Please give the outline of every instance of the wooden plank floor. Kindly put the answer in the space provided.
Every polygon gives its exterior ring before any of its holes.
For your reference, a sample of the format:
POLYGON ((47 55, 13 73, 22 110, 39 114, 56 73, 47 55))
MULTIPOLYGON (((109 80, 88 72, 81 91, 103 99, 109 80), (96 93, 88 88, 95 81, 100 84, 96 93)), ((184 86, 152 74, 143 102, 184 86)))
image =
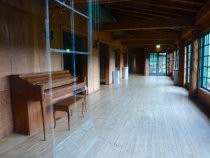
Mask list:
POLYGON ((58 121, 58 125, 55 130, 51 128, 48 130, 46 142, 42 141, 43 136, 41 132, 33 136, 23 136, 15 134, 0 141, 0 158, 31 158, 40 157, 49 158, 53 157, 58 158, 210 158, 210 120, 188 99, 186 90, 179 87, 174 87, 172 81, 167 77, 156 77, 130 76, 129 81, 122 81, 120 86, 102 86, 100 91, 93 94, 88 97, 88 113, 85 113, 85 118, 81 118, 81 110, 75 108, 71 120, 71 132, 67 131, 67 119, 65 118, 58 121))

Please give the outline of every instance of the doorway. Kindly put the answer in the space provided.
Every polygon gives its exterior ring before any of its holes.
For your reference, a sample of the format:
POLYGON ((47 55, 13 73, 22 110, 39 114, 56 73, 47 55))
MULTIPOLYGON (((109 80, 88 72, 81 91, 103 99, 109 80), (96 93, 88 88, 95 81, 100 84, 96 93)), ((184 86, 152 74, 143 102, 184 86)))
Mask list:
POLYGON ((100 64, 100 84, 108 84, 109 80, 108 82, 109 74, 109 46, 107 44, 101 43, 100 44, 99 56, 100 64))
POLYGON ((159 76, 163 75, 162 76, 166 75, 167 69, 167 62, 166 64, 167 54, 165 53, 150 53, 149 56, 149 75, 161 75, 159 76))
POLYGON ((120 70, 120 49, 116 49, 118 48, 114 49, 115 57, 115 70, 120 70))

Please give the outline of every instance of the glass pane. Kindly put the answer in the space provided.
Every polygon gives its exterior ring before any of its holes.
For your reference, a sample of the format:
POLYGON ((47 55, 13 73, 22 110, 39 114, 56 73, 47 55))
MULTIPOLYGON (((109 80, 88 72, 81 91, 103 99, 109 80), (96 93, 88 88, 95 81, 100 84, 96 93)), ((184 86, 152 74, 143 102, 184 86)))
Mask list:
POLYGON ((207 66, 208 62, 207 64, 208 60, 208 57, 204 57, 203 66, 207 66))
POLYGON ((188 63, 187 67, 190 67, 190 58, 187 63, 188 63))
POLYGON ((208 35, 205 35, 204 41, 204 45, 207 45, 208 43, 208 35))
POLYGON ((204 56, 207 56, 208 54, 208 48, 209 50, 208 46, 205 46, 204 49, 204 56))
POLYGON ((208 66, 210 66, 210 56, 208 56, 208 66))
POLYGON ((203 78, 203 81, 202 86, 205 88, 207 88, 207 78, 203 78))
POLYGON ((191 44, 189 44, 188 47, 188 52, 191 52, 191 44))
POLYGON ((208 69, 209 68, 205 67, 203 69, 203 77, 208 77, 208 69))
POLYGON ((189 83, 190 79, 190 69, 188 67, 187 74, 187 83, 189 83))
POLYGON ((208 73, 207 77, 210 78, 210 67, 208 67, 208 73))
POLYGON ((209 44, 207 50, 208 48, 208 55, 210 55, 210 46, 209 44))
POLYGON ((208 79, 207 84, 207 89, 210 90, 210 79, 208 79))

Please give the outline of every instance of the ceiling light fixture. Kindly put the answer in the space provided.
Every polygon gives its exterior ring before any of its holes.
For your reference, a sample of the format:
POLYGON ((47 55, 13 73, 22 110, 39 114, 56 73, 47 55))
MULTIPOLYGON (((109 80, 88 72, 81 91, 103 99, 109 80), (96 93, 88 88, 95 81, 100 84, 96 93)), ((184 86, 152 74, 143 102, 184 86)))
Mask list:
POLYGON ((162 45, 158 44, 157 43, 156 48, 160 48, 161 46, 162 45))

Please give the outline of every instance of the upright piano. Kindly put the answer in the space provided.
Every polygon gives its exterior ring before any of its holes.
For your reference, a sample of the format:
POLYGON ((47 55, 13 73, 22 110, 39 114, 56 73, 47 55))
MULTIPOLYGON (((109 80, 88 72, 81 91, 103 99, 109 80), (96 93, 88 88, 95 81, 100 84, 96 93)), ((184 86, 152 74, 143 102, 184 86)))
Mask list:
POLYGON ((11 75, 10 77, 10 81, 11 97, 13 113, 14 127, 15 132, 20 134, 24 134, 29 135, 34 133, 42 128, 44 133, 44 141, 46 138, 46 126, 50 125, 52 114, 52 107, 51 105, 61 100, 73 95, 78 91, 82 91, 86 94, 86 79, 81 77, 75 77, 70 74, 69 71, 56 71, 52 72, 34 73, 29 74, 25 74, 11 75))

